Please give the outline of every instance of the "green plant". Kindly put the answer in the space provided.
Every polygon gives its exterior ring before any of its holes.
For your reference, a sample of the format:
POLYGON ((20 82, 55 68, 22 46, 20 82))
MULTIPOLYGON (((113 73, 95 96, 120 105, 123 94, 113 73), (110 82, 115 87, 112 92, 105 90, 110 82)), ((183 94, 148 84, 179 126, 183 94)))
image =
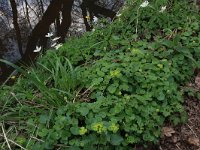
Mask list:
POLYGON ((94 32, 87 33, 79 39, 71 39, 58 51, 50 51, 39 59, 36 66, 27 73, 23 74, 13 87, 3 86, 0 93, 3 108, 1 120, 7 121, 12 120, 13 113, 15 117, 24 117, 24 119, 16 119, 16 123, 20 122, 23 129, 19 129, 18 140, 23 146, 29 149, 54 149, 58 148, 65 149, 129 149, 133 148, 134 144, 141 144, 146 145, 150 142, 155 143, 159 140, 160 130, 166 120, 169 120, 176 124, 183 122, 186 118, 185 112, 182 106, 183 98, 183 93, 180 87, 187 83, 193 74, 194 68, 200 67, 200 51, 199 47, 200 41, 199 23, 200 17, 195 7, 187 1, 181 1, 153 0, 148 6, 137 11, 143 1, 127 1, 126 5, 122 11, 122 15, 115 20, 112 24, 103 29, 97 26, 94 32), (159 13, 161 6, 166 6, 166 10, 159 13), (29 139, 25 141, 19 137, 25 137, 29 139), (10 91, 16 95, 10 94, 10 91), (11 110, 11 114, 7 113, 11 110))
POLYGON ((85 75, 84 79, 86 79, 85 83, 88 88, 92 85, 91 92, 91 101, 94 103, 79 103, 68 105, 64 108, 59 109, 53 128, 49 129, 45 129, 45 135, 43 132, 44 129, 42 125, 39 130, 40 136, 47 139, 41 145, 47 148, 57 144, 57 140, 61 138, 74 139, 79 142, 71 142, 71 140, 63 141, 63 145, 69 145, 73 147, 87 147, 93 145, 97 148, 95 145, 103 145, 108 148, 112 145, 125 147, 129 145, 143 141, 150 142, 148 141, 156 142, 160 132, 158 127, 162 125, 165 118, 176 112, 182 113, 183 111, 181 104, 180 106, 181 98, 180 93, 177 93, 177 86, 171 77, 171 75, 168 62, 154 58, 151 54, 144 54, 138 49, 132 49, 127 52, 111 52, 98 61, 91 67, 87 66, 86 71, 81 72, 81 77, 85 75), (56 140, 51 136, 58 133, 56 140), (62 135, 63 132, 69 133, 66 136, 62 135), (85 134, 81 133, 81 129, 84 129, 85 134), (117 60, 116 64, 112 60, 117 60), (93 140, 97 138, 102 140, 93 140), (63 120, 62 123, 59 121, 63 120))

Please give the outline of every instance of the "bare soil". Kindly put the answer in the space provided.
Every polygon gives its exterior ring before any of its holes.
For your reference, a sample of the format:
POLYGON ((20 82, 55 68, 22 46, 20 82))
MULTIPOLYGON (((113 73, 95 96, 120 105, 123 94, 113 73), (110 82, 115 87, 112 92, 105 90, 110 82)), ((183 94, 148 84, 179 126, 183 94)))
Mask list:
POLYGON ((185 108, 188 114, 188 119, 187 123, 184 124, 176 127, 169 127, 169 133, 171 128, 171 135, 167 136, 166 135, 161 138, 159 148, 161 150, 200 150, 200 100, 189 98, 188 97, 185 101, 185 108))
MULTIPOLYGON (((160 143, 158 149, 161 150, 200 150, 200 101, 199 99, 187 96, 186 95, 184 104, 185 110, 186 110, 188 115, 188 119, 187 123, 180 125, 176 127, 170 126, 163 128, 163 137, 161 138, 160 143)), ((187 85, 193 88, 198 92, 200 92, 200 72, 195 78, 193 81, 194 82, 187 85)))

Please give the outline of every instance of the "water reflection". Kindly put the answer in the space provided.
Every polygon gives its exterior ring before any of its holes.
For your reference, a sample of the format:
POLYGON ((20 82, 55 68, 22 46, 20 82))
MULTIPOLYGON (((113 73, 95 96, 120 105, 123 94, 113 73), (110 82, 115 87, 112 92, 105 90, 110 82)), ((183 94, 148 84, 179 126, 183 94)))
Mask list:
MULTIPOLYGON (((21 35, 22 49, 25 54, 29 49, 32 53, 36 46, 41 46, 44 48, 50 47, 48 40, 44 35, 48 32, 53 32, 55 36, 59 36, 68 38, 70 36, 74 36, 83 34, 86 30, 91 30, 91 21, 94 19, 87 20, 86 16, 90 16, 91 19, 95 16, 100 17, 108 17, 112 18, 123 4, 124 0, 96 0, 96 2, 89 0, 70 0, 73 1, 72 12, 65 11, 71 8, 64 4, 70 2, 68 1, 62 0, 59 2, 57 0, 51 0, 51 2, 48 0, 16 0, 16 3, 18 14, 17 22, 20 28, 21 35), (35 28, 38 26, 45 17, 50 19, 45 21, 47 26, 45 26, 45 22, 43 22, 43 27, 39 28, 36 33, 44 32, 44 34, 38 34, 33 33, 35 28), (45 15, 48 9, 52 3, 54 3, 54 7, 52 15, 46 16, 45 15), (52 18, 55 13, 57 7, 59 12, 56 18, 52 18), (52 23, 48 25, 47 22, 52 19, 54 19, 52 23), (71 24, 68 28, 66 26, 69 22, 70 20, 71 24), (69 13, 68 17, 66 17, 66 13, 69 13), (60 6, 60 2, 63 2, 60 6), (61 8, 65 6, 65 9, 61 8), (40 40, 36 39, 40 37, 40 40), (30 43, 32 44, 30 48, 30 43)), ((9 0, 0 0, 0 54, 0 58, 2 58, 14 62, 16 62, 22 58, 27 57, 33 54, 25 55, 21 57, 19 53, 19 49, 17 43, 17 38, 15 29, 13 23, 13 13, 10 5, 9 0)), ((0 62, 0 72, 1 76, 0 80, 2 80, 5 72, 7 72, 6 67, 0 62)), ((58 39, 62 42, 64 40, 58 39)))

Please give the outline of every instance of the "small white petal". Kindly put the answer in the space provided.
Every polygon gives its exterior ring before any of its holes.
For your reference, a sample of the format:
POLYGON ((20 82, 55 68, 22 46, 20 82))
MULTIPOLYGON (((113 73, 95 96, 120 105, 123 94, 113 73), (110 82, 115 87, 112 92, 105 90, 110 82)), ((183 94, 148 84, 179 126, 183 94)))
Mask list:
POLYGON ((143 8, 148 6, 149 4, 149 2, 147 0, 143 2, 140 6, 140 7, 144 7, 143 8))
POLYGON ((55 48, 56 50, 60 48, 62 45, 63 44, 59 44, 55 46, 55 48))
POLYGON ((119 17, 122 15, 120 14, 115 15, 118 17, 119 17))
POLYGON ((37 46, 36 45, 36 49, 32 52, 40 52, 42 48, 37 46))
POLYGON ((56 38, 52 39, 52 41, 56 41, 62 37, 54 37, 56 38))
POLYGON ((49 37, 48 38, 53 36, 53 33, 47 33, 49 34, 45 35, 45 37, 49 37))
POLYGON ((51 46, 51 47, 55 47, 57 43, 53 43, 51 46))
POLYGON ((158 11, 162 13, 166 10, 166 6, 162 6, 160 11, 158 11))
POLYGON ((96 23, 98 22, 98 19, 95 15, 93 18, 93 22, 96 23))

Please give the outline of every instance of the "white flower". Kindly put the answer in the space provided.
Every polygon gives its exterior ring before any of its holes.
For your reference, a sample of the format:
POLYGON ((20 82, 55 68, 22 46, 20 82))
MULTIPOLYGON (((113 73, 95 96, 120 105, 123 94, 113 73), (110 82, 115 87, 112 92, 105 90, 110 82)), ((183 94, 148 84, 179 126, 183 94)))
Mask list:
POLYGON ((62 45, 63 44, 59 44, 55 46, 55 48, 56 50, 60 48, 62 45))
POLYGON ((148 6, 149 4, 149 2, 147 0, 143 2, 140 6, 140 7, 144 7, 143 8, 148 6))
POLYGON ((93 28, 92 31, 93 32, 96 30, 93 28))
POLYGON ((118 17, 119 17, 122 15, 120 14, 115 15, 118 17))
POLYGON ((93 18, 93 22, 96 23, 98 22, 98 19, 95 15, 93 18))
POLYGON ((52 41, 56 41, 62 37, 54 37, 56 38, 52 39, 52 41))
POLYGON ((40 47, 36 46, 36 49, 32 52, 40 52, 42 48, 40 45, 40 47))
POLYGON ((51 46, 51 47, 55 47, 57 43, 53 43, 51 46))
POLYGON ((166 10, 166 6, 162 6, 160 11, 158 11, 162 13, 166 10))
POLYGON ((49 33, 46 35, 44 36, 48 38, 53 36, 53 33, 49 33))

